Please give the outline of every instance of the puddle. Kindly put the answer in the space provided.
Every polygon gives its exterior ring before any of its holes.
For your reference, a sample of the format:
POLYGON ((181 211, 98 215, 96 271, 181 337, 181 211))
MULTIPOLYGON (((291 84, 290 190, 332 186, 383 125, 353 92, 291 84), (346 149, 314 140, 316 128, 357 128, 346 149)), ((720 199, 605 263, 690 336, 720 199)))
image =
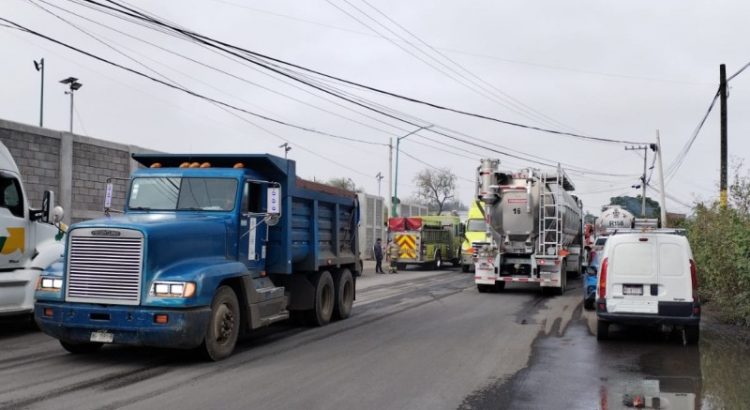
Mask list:
POLYGON ((553 408, 599 409, 605 410, 642 408, 649 409, 739 409, 750 408, 750 344, 750 329, 739 329, 707 320, 703 322, 700 345, 696 346, 683 346, 680 332, 664 333, 653 329, 612 327, 611 340, 600 344, 590 333, 587 320, 596 319, 584 313, 583 317, 576 315, 562 338, 553 336, 540 337, 535 341, 529 366, 507 380, 488 385, 467 398, 462 405, 462 409, 530 409, 553 408))

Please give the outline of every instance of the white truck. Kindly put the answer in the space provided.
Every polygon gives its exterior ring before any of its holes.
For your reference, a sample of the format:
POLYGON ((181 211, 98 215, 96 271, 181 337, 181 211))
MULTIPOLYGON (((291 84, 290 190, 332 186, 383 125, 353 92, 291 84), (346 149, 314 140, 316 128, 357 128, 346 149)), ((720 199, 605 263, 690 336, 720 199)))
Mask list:
POLYGON ((484 159, 478 170, 478 198, 482 203, 489 233, 492 240, 488 243, 475 243, 475 282, 479 292, 502 290, 507 282, 538 283, 542 290, 552 290, 561 295, 565 291, 568 273, 580 274, 583 261, 583 225, 581 200, 569 193, 575 189, 569 178, 559 166, 555 172, 544 172, 534 169, 526 169, 516 172, 499 170, 500 160, 484 159))
POLYGON ((61 222, 63 211, 59 205, 53 208, 54 194, 50 191, 45 191, 42 210, 31 209, 22 182, 18 167, 6 146, 0 142, 0 316, 33 314, 34 302, 34 294, 40 272, 61 258, 64 250, 64 227, 61 222))

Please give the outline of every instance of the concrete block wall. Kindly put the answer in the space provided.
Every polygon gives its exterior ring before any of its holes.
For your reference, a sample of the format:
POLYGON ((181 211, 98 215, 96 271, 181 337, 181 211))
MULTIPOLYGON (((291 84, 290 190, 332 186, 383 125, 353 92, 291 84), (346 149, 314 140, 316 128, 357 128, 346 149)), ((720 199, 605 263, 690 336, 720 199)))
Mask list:
POLYGON ((130 158, 133 152, 155 152, 151 150, 33 126, 0 119, 0 140, 10 151, 19 167, 28 200, 32 207, 40 208, 44 190, 55 191, 57 204, 63 206, 65 213, 64 221, 68 224, 103 216, 104 199, 107 179, 111 178, 114 187, 112 209, 123 209, 126 192, 126 180, 138 164, 130 158))

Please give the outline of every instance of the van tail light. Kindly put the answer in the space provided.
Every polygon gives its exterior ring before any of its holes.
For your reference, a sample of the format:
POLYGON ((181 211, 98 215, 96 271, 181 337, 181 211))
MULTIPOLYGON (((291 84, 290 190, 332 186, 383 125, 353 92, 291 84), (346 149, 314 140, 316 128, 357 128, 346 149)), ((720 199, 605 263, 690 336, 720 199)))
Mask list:
POLYGON ((606 298, 607 273, 608 265, 608 258, 605 258, 602 263, 600 270, 599 277, 598 290, 599 298, 606 298))

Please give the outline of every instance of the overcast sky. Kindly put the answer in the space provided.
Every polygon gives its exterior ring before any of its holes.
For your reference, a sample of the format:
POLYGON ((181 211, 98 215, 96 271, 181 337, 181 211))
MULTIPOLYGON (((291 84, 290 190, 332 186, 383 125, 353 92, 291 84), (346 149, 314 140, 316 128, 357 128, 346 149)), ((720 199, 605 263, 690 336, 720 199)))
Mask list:
MULTIPOLYGON (((720 63, 725 63, 730 76, 750 61, 749 1, 527 1, 267 0, 263 1, 221 0, 160 1, 128 0, 130 4, 182 26, 214 38, 339 77, 427 101, 514 122, 611 139, 654 142, 657 128, 661 132, 665 171, 673 163, 707 109, 717 89, 720 63)), ((360 108, 253 66, 68 1, 50 0, 38 3, 91 34, 96 40, 25 0, 0 0, 0 15, 46 35, 210 97, 267 116, 331 134, 369 141, 380 145, 352 142, 290 128, 229 110, 115 68, 25 33, 0 26, 0 82, 0 118, 34 125, 38 124, 40 78, 31 60, 46 59, 45 128, 67 130, 69 101, 59 80, 74 75, 84 85, 76 94, 76 133, 168 152, 267 152, 283 156, 280 146, 287 139, 299 173, 306 178, 350 177, 370 193, 378 194, 377 172, 387 175, 380 192, 387 196, 388 140, 408 133, 417 127, 360 108), (180 53, 205 65, 168 53, 180 53), (91 19, 87 21, 63 10, 91 19)), ((338 89, 379 104, 416 124, 433 124, 436 130, 522 157, 534 156, 612 175, 570 173, 587 210, 596 211, 613 196, 639 193, 632 188, 643 168, 643 159, 620 144, 594 142, 518 128, 438 110, 332 83, 338 89)), ((399 196, 404 198, 414 194, 413 176, 428 165, 450 168, 458 177, 459 199, 467 204, 473 198, 475 173, 481 157, 498 157, 507 169, 540 166, 423 131, 402 140, 399 168, 399 196)), ((719 171, 719 112, 718 103, 679 169, 667 185, 667 192, 684 204, 717 198, 719 171)), ((750 165, 750 69, 730 81, 729 116, 729 155, 750 165)), ((667 199, 667 210, 685 212, 687 207, 667 199)), ((650 182, 658 184, 658 172, 650 182)))

